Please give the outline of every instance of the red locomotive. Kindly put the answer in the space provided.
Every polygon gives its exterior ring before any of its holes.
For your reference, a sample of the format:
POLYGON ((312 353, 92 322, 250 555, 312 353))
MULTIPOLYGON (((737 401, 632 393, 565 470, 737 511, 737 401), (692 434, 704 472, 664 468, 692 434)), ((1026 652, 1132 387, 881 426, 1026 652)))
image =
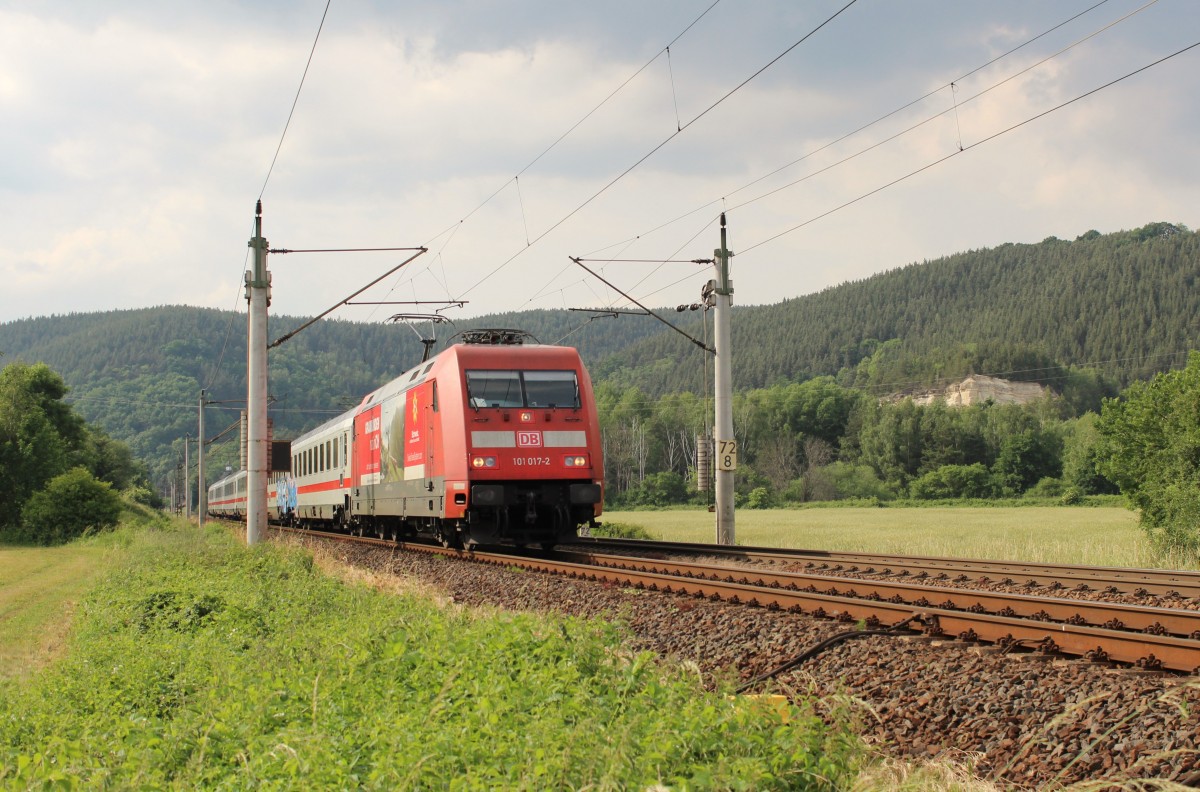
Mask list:
MULTIPOLYGON (((448 545, 503 544, 551 546, 576 535, 579 525, 593 525, 602 508, 603 466, 598 420, 590 379, 575 348, 528 343, 525 334, 507 329, 465 332, 462 340, 366 396, 359 406, 293 441, 291 474, 271 474, 268 494, 269 512, 273 520, 305 526, 325 525, 385 537, 432 536, 448 545)), ((210 487, 210 503, 218 513, 244 513, 244 472, 238 472, 210 487)))

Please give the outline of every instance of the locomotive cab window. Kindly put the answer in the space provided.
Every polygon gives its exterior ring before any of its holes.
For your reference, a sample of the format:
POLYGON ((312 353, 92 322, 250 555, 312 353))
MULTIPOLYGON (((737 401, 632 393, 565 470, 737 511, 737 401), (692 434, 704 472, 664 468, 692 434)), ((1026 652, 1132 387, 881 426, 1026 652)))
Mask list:
POLYGON ((575 371, 525 371, 522 376, 524 383, 526 399, 526 407, 544 408, 546 407, 579 408, 579 394, 575 371))
POLYGON ((522 397, 519 373, 515 371, 488 371, 479 370, 466 372, 469 401, 472 407, 477 408, 489 407, 496 408, 519 408, 524 406, 522 397))
POLYGON ((580 405, 578 382, 574 371, 507 371, 467 370, 466 375, 469 404, 474 408, 561 408, 578 409, 580 405))

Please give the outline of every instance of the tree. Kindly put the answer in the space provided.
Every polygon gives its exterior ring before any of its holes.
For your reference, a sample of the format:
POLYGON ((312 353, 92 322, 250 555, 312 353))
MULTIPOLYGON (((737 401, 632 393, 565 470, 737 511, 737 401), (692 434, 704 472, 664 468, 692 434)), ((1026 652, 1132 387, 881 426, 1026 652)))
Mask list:
POLYGON ((1052 433, 1033 430, 1026 430, 1007 437, 1002 444, 1000 454, 993 468, 998 482, 1005 491, 1012 494, 1021 494, 1045 477, 1057 477, 1061 472, 1061 449, 1056 437, 1052 433))
POLYGON ((911 399, 906 399, 898 403, 887 405, 865 402, 861 405, 859 441, 859 461, 871 466, 881 479, 905 486, 911 478, 917 475, 921 460, 922 448, 921 417, 923 409, 915 405, 911 399))
POLYGON ((1141 526, 1160 548, 1196 553, 1200 550, 1200 382, 1200 353, 1193 352, 1185 369, 1158 375, 1150 382, 1131 384, 1120 400, 1105 400, 1097 429, 1103 441, 1098 453, 1100 472, 1116 483, 1133 508, 1139 509, 1141 526))
POLYGON ((69 419, 69 407, 59 401, 67 390, 60 377, 43 364, 31 366, 23 363, 12 363, 0 372, 0 500, 5 506, 0 512, 0 525, 13 524, 26 500, 51 478, 67 469, 69 454, 82 434, 81 425, 69 419))
POLYGON ((1094 413, 1086 413, 1078 419, 1067 424, 1064 440, 1062 480, 1065 486, 1076 491, 1081 495, 1102 494, 1110 494, 1118 492, 1118 488, 1101 473, 1099 467, 1100 459, 1101 437, 1097 427, 1099 416, 1094 413))
POLYGON ((63 398, 69 390, 62 378, 45 364, 12 363, 0 371, 0 505, 0 527, 15 525, 26 501, 56 476, 74 467, 84 467, 97 478, 111 484, 119 490, 132 486, 148 486, 144 467, 134 460, 127 446, 112 439, 100 429, 88 426, 63 398))

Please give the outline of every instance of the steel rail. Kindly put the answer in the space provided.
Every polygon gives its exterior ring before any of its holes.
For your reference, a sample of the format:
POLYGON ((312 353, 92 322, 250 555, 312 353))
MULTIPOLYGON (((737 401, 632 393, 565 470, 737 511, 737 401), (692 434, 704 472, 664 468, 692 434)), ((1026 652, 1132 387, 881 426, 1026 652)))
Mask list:
POLYGON ((1138 588, 1149 594, 1200 598, 1200 571, 1108 567, 978 559, 963 559, 927 556, 890 555, 750 546, 729 546, 645 540, 581 537, 571 545, 728 557, 736 560, 811 563, 810 570, 848 572, 862 574, 889 574, 900 576, 919 574, 964 574, 999 582, 1017 583, 1016 577, 1045 587, 1066 582, 1087 584, 1091 588, 1113 588, 1122 593, 1136 593, 1138 588))
POLYGON ((1200 611, 981 590, 953 588, 913 582, 905 583, 756 568, 739 568, 720 565, 585 553, 574 556, 582 563, 604 567, 740 583, 775 589, 803 590, 844 597, 885 600, 914 607, 931 607, 930 597, 941 600, 935 607, 946 610, 983 612, 1041 621, 1105 627, 1116 630, 1130 630, 1200 639, 1200 611))

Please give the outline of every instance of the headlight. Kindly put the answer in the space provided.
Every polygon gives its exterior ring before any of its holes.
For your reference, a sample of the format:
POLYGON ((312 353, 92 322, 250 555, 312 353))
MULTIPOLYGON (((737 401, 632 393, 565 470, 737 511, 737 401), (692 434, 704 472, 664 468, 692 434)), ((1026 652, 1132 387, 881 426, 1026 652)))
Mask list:
POLYGON ((589 466, 589 461, 587 455, 572 455, 564 458, 565 467, 577 468, 589 466))
POLYGON ((477 456, 472 458, 472 466, 477 469, 486 468, 496 468, 496 457, 486 456, 477 456))

